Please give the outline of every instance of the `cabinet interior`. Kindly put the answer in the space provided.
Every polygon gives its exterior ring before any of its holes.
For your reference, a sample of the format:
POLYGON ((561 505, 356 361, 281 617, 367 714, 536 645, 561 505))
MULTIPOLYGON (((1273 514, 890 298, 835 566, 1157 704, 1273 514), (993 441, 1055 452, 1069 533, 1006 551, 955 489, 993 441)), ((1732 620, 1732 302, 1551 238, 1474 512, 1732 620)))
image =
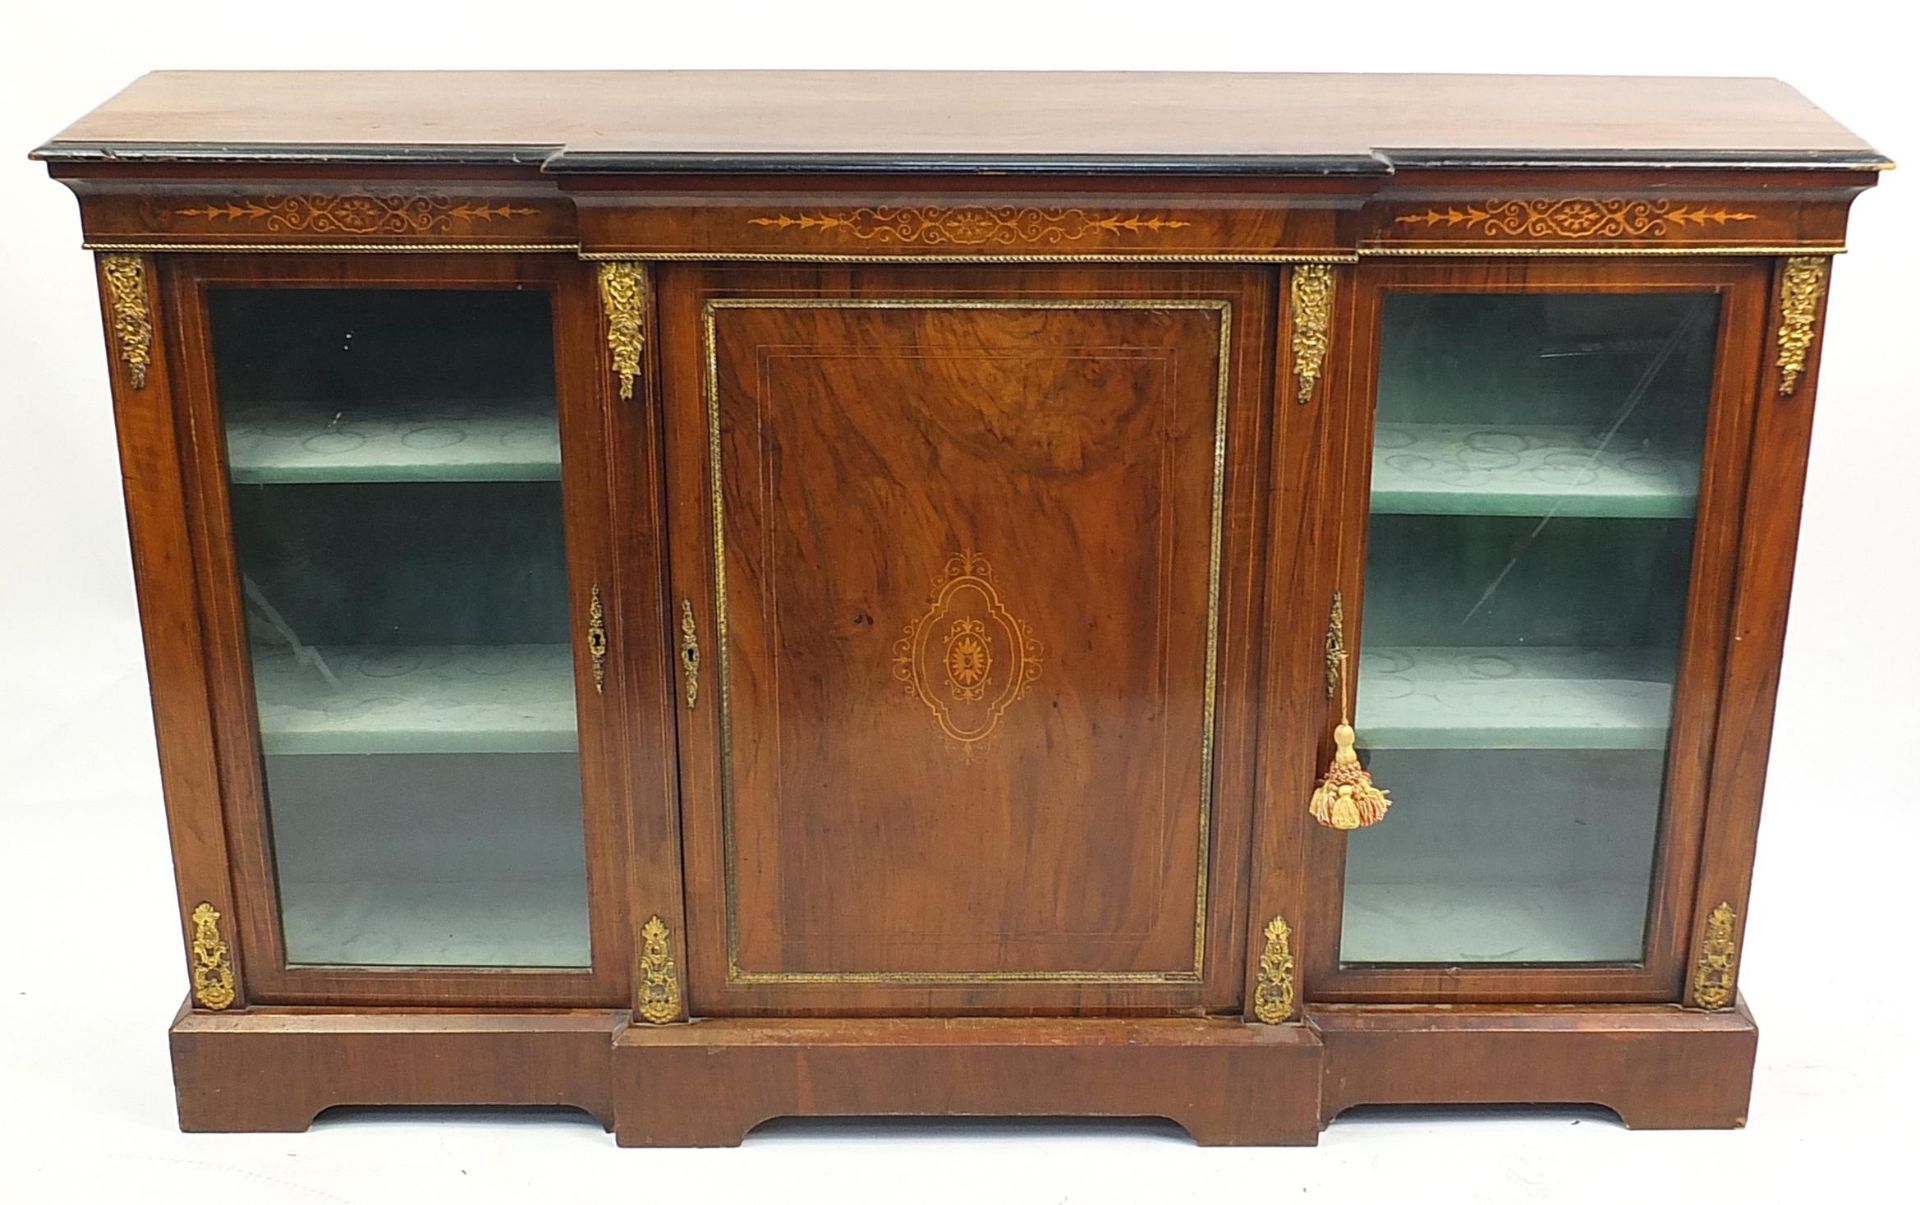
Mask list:
POLYGON ((1400 791, 1394 822, 1355 836, 1348 848, 1341 957, 1346 964, 1633 963, 1641 959, 1688 586, 1719 316, 1714 294, 1390 293, 1383 312, 1356 720, 1365 757, 1376 780, 1400 791))
POLYGON ((289 965, 583 967, 591 963, 550 302, 545 292, 406 289, 213 288, 207 300, 225 431, 234 540, 248 633, 284 945, 289 965))

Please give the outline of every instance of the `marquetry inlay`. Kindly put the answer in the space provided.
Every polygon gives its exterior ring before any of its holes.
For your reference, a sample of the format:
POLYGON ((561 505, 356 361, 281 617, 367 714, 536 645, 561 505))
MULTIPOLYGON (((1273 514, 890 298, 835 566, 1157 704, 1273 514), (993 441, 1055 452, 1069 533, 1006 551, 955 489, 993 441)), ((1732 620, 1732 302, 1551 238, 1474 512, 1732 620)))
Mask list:
POLYGON ((416 194, 273 195, 199 204, 173 210, 175 216, 200 220, 208 224, 240 226, 272 233, 296 233, 363 236, 415 236, 449 234, 492 222, 537 214, 536 208, 487 201, 416 194))
POLYGON ((1717 227, 1756 219, 1756 214, 1701 204, 1675 203, 1666 199, 1650 200, 1565 198, 1536 200, 1495 200, 1401 214, 1395 223, 1424 229, 1458 228, 1492 237, 1539 239, 1569 239, 1657 237, 1694 227, 1717 227))
POLYGON ((1041 647, 1028 625, 1014 617, 1002 600, 989 563, 981 554, 965 552, 950 558, 937 582, 926 611, 907 625, 904 636, 894 644, 893 676, 905 685, 906 694, 927 706, 940 730, 970 756, 976 745, 990 737, 1009 707, 1026 693, 1041 671, 1041 647))
POLYGON ((877 206, 856 208, 839 213, 818 212, 761 216, 747 219, 752 225, 799 233, 821 233, 847 236, 863 242, 923 246, 1050 246, 1102 235, 1139 235, 1186 228, 1191 222, 1156 215, 1091 213, 1080 208, 996 207, 877 206))

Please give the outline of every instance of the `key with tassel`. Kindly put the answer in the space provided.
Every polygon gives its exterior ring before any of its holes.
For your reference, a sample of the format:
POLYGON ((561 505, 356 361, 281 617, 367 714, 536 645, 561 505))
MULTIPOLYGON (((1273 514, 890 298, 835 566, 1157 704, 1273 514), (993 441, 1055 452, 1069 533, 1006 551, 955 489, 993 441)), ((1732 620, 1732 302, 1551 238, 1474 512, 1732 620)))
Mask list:
POLYGON ((1391 805, 1385 790, 1376 787, 1355 751, 1356 735, 1352 722, 1352 684, 1343 630, 1343 610, 1339 593, 1335 594, 1327 644, 1327 655, 1330 683, 1341 702, 1341 721, 1334 731, 1335 751, 1330 765, 1309 801, 1309 813, 1323 826, 1345 831, 1371 826, 1383 819, 1391 805))

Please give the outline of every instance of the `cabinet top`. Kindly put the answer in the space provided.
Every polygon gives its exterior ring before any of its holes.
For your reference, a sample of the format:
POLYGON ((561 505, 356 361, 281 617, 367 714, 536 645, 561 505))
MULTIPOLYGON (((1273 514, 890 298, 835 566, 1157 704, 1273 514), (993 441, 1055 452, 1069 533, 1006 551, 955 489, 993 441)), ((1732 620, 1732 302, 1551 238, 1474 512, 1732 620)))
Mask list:
POLYGON ((1329 74, 713 71, 445 72, 165 72, 146 75, 34 152, 50 161, 343 162, 534 163, 553 171, 649 172, 988 171, 1384 175, 1399 167, 1577 166, 1884 169, 1892 164, 1785 83, 1755 78, 1329 74))

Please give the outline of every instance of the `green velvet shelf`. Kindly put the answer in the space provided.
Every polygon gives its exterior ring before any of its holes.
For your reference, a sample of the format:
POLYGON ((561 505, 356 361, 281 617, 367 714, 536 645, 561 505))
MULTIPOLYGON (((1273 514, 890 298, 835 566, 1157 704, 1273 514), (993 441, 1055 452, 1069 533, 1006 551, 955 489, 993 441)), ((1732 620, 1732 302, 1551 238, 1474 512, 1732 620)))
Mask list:
POLYGON ((1369 648, 1361 654, 1355 716, 1360 745, 1367 749, 1659 749, 1667 744, 1674 670, 1670 659, 1650 650, 1540 647, 1402 647, 1369 648))
POLYGON ((1692 516, 1699 488, 1698 453, 1668 454, 1618 436, 1601 450, 1603 433, 1577 427, 1402 423, 1381 422, 1376 431, 1370 507, 1375 514, 1675 518, 1692 516))
POLYGON ((266 754, 463 753, 574 752, 577 748, 577 723, 570 648, 565 645, 506 645, 498 646, 324 646, 301 651, 274 647, 256 650, 254 677, 266 754))
POLYGON ((315 421, 326 408, 313 405, 241 409, 226 422, 230 479, 239 484, 305 484, 342 482, 531 481, 560 479, 560 440, 552 399, 540 399, 512 409, 464 412, 449 410, 429 416, 374 416, 315 421))

